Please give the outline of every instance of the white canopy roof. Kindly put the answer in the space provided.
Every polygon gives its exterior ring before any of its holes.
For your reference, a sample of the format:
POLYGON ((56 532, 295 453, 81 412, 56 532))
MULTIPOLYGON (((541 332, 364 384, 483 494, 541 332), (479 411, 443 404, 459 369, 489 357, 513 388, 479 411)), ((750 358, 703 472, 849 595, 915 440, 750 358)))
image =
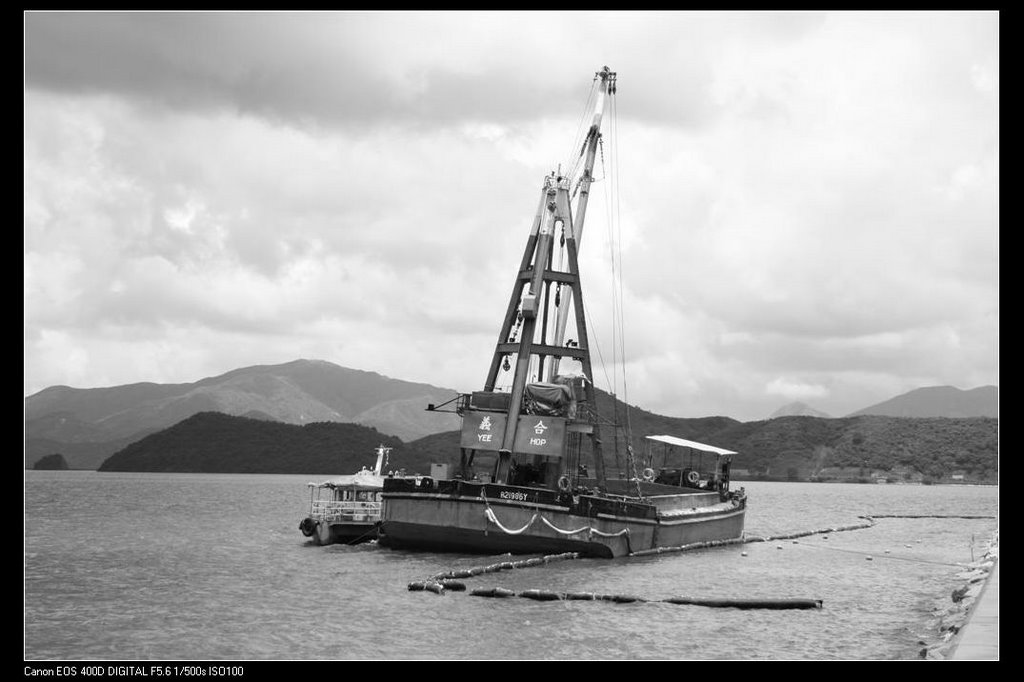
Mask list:
POLYGON ((335 488, 380 489, 382 489, 384 477, 365 469, 353 475, 344 475, 332 480, 324 481, 318 484, 311 482, 307 483, 308 487, 335 488))
POLYGON ((701 443, 667 435, 655 435, 645 437, 649 440, 656 441, 678 446, 691 448, 723 455, 730 455, 737 454, 736 452, 701 443))

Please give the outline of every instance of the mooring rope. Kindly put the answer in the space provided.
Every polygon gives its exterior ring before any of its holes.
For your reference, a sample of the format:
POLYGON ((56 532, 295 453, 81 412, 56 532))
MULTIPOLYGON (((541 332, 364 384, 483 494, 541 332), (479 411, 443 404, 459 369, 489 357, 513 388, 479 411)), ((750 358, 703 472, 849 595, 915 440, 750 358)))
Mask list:
POLYGON ((595 535, 609 537, 629 536, 630 531, 628 526, 619 531, 611 533, 604 532, 592 526, 587 526, 574 530, 565 530, 559 528, 546 518, 535 513, 527 523, 522 528, 515 530, 509 529, 499 521, 482 489, 480 496, 484 502, 486 518, 504 532, 511 535, 518 535, 530 528, 538 518, 546 525, 557 533, 568 536, 585 532, 589 535, 595 535))
POLYGON ((560 529, 545 518, 541 517, 542 522, 557 533, 564 535, 574 535, 585 532, 591 532, 593 529, 589 526, 582 527, 576 530, 569 531, 560 529))
POLYGON ((538 515, 534 514, 529 521, 521 528, 517 530, 513 530, 505 527, 497 518, 489 506, 485 509, 485 515, 488 519, 490 521, 496 525, 504 532, 511 535, 518 535, 525 531, 532 526, 538 515))

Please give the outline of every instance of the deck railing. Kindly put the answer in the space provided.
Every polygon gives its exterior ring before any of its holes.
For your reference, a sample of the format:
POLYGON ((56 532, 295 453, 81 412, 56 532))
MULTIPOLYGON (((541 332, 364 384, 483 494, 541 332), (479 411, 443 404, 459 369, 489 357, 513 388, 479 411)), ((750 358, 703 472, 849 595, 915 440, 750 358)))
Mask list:
POLYGON ((366 521, 370 522, 379 520, 381 515, 381 503, 368 501, 347 501, 313 500, 311 504, 310 516, 316 520, 337 521, 366 521))

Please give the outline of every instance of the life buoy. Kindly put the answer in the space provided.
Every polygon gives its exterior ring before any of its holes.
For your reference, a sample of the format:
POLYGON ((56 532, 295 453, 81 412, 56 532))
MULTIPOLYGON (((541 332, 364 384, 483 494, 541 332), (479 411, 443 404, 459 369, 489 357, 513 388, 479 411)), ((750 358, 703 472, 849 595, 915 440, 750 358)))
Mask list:
POLYGON ((695 471, 691 471, 686 474, 686 479, 688 483, 693 484, 697 484, 700 478, 699 473, 695 471))
POLYGON ((652 468, 645 468, 643 471, 643 479, 648 482, 653 481, 654 477, 655 477, 655 473, 652 468))
POLYGON ((565 476, 561 476, 558 480, 558 488, 563 492, 568 492, 570 488, 570 480, 565 476))

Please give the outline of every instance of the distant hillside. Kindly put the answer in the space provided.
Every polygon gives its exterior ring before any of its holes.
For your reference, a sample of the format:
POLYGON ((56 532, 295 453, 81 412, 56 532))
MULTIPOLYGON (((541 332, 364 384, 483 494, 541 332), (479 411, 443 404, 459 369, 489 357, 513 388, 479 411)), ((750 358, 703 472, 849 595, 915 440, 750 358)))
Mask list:
MULTIPOLYGON (((454 390, 398 380, 321 361, 301 360, 280 365, 248 367, 190 384, 136 384, 98 389, 48 388, 26 399, 26 469, 47 455, 61 453, 71 469, 95 469, 103 463, 106 470, 302 472, 304 466, 324 467, 308 473, 345 473, 345 467, 367 464, 380 438, 392 437, 393 446, 419 464, 457 460, 459 418, 453 414, 424 411, 428 403, 442 404, 456 395, 454 390), (331 438, 309 441, 310 434, 320 433, 329 424, 339 429, 330 433, 356 434, 348 444, 331 438), (305 443, 303 455, 294 455, 295 443, 305 443), (194 432, 199 427, 209 442, 200 442, 194 432), (217 421, 228 414, 244 422, 217 421), (338 460, 333 452, 353 453, 338 460), (195 422, 189 419, 204 412, 208 415, 195 422), (248 440, 253 432, 267 440, 248 440), (358 424, 370 431, 349 431, 358 424), (150 436, 145 447, 132 448, 150 436)), ((785 410, 818 412, 802 404, 787 405, 766 421, 743 423, 729 417, 673 418, 631 407, 601 391, 596 391, 607 469, 613 475, 627 472, 624 435, 610 424, 630 427, 637 456, 643 456, 645 435, 670 434, 738 451, 733 468, 771 477, 821 477, 831 467, 905 465, 938 480, 958 469, 976 479, 994 483, 997 467, 997 421, 987 416, 996 414, 996 387, 962 391, 947 386, 916 390, 843 419, 778 415, 785 410), (875 418, 861 413, 887 411, 922 419, 875 418), (935 412, 949 418, 931 420, 935 412)))
POLYGON ((204 411, 192 416, 171 427, 132 443, 103 462, 98 471, 196 472, 211 473, 290 473, 332 476, 352 473, 375 462, 375 448, 381 444, 394 448, 389 458, 389 467, 429 470, 429 462, 424 463, 407 451, 401 440, 381 433, 374 428, 353 424, 319 422, 300 426, 204 411))
POLYGON ((996 386, 985 386, 969 390, 961 390, 951 386, 938 386, 917 389, 853 413, 847 416, 874 415, 900 417, 949 417, 953 418, 990 417, 994 418, 998 416, 998 391, 996 386))
POLYGON ((42 458, 35 464, 34 468, 37 470, 67 470, 68 468, 67 462, 61 454, 57 453, 56 454, 48 455, 42 458))
MULTIPOLYGON (((965 482, 994 483, 998 481, 998 421, 990 418, 906 418, 867 416, 842 418, 788 417, 745 423, 723 417, 692 419, 663 417, 631 407, 628 416, 636 456, 640 461, 647 453, 645 435, 669 434, 734 450, 733 469, 749 478, 792 480, 868 479, 875 474, 902 480, 951 481, 956 474, 965 482)), ((344 474, 372 464, 374 447, 382 443, 394 448, 389 468, 426 472, 432 462, 450 463, 453 473, 459 458, 459 430, 438 433, 407 443, 362 425, 322 422, 300 426, 214 413, 201 413, 125 447, 101 464, 100 471, 151 471, 344 474)), ((601 431, 608 475, 628 474, 625 433, 606 424, 601 431)), ((620 401, 615 411, 610 395, 598 393, 603 418, 625 425, 628 417, 620 401)), ((484 472, 493 458, 482 454, 476 469, 484 472)), ((585 446, 582 458, 592 465, 592 452, 585 446)))
POLYGON ((95 468, 108 456, 148 434, 159 431, 201 412, 218 412, 292 424, 323 422, 355 423, 376 428, 383 433, 408 440, 459 427, 454 415, 425 412, 427 403, 443 403, 458 393, 454 390, 389 378, 376 373, 350 369, 322 361, 300 360, 279 365, 247 367, 188 384, 141 383, 104 388, 78 389, 62 386, 51 387, 26 398, 26 468, 45 455, 61 451, 72 468, 95 468))
MULTIPOLYGON (((727 417, 675 418, 655 414, 625 404, 598 390, 599 412, 605 420, 632 427, 634 451, 639 458, 646 453, 644 435, 669 434, 737 451, 733 470, 746 470, 748 477, 784 480, 833 480, 833 468, 857 468, 853 479, 869 479, 873 473, 914 481, 951 482, 953 475, 961 475, 966 482, 994 483, 998 481, 998 420, 990 418, 929 418, 915 419, 868 416, 841 418, 824 418, 805 416, 785 416, 763 421, 741 422, 727 417)), ((459 431, 438 434, 408 444, 430 461, 457 463, 459 431)), ((626 472, 626 441, 622 429, 601 428, 608 475, 626 472)), ((584 460, 589 460, 589 448, 584 448, 584 460)))
POLYGON ((769 416, 770 419, 787 416, 809 416, 823 418, 830 418, 832 415, 817 410, 802 402, 793 402, 781 407, 769 416))
POLYGON ((860 416, 831 419, 804 417, 783 417, 762 422, 749 422, 732 427, 714 435, 717 444, 740 453, 734 458, 734 467, 777 478, 803 480, 823 478, 823 470, 839 467, 859 467, 866 472, 898 470, 917 473, 932 481, 949 480, 955 474, 963 474, 966 481, 996 483, 998 471, 998 420, 989 418, 911 418, 860 416))
MULTIPOLYGON (((916 419, 868 416, 845 418, 823 418, 796 416, 746 423, 723 419, 717 422, 719 429, 713 429, 710 421, 666 418, 659 420, 633 419, 633 447, 638 458, 646 454, 644 436, 663 434, 675 435, 736 451, 733 461, 733 472, 747 472, 738 478, 784 480, 870 480, 873 476, 920 482, 952 482, 955 474, 966 482, 994 484, 998 482, 998 421, 990 418, 953 419, 949 418, 916 419), (838 469, 846 470, 840 474, 833 473, 838 469)), ((410 448, 432 461, 456 463, 459 444, 459 431, 452 431, 408 444, 410 448)), ((607 470, 610 476, 626 470, 626 441, 609 430, 602 432, 607 470)), ((584 452, 584 461, 590 462, 589 453, 584 452)))

